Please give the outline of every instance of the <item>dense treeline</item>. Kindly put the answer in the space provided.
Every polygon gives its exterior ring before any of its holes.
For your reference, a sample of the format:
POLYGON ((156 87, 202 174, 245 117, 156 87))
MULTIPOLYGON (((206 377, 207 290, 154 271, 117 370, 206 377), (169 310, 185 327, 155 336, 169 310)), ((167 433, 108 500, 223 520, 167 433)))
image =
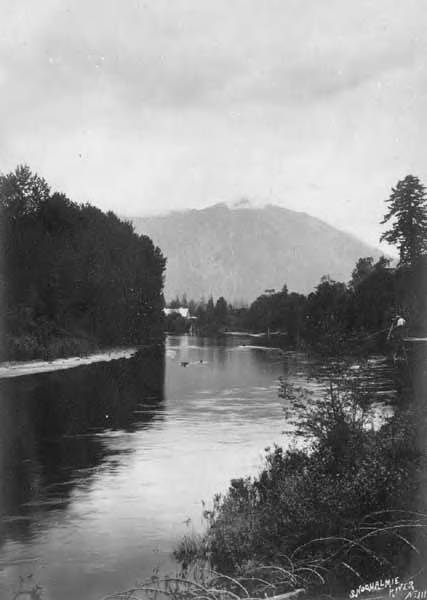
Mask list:
POLYGON ((389 261, 382 256, 375 264, 371 257, 359 259, 349 283, 337 282, 325 276, 313 292, 306 297, 295 293, 289 294, 286 287, 280 292, 271 294, 264 294, 253 303, 244 317, 243 324, 251 329, 260 331, 277 330, 285 332, 292 343, 300 339, 310 342, 318 340, 326 334, 345 337, 359 334, 363 336, 377 335, 387 330, 396 313, 402 313, 406 316, 412 332, 427 330, 427 261, 426 257, 420 257, 413 266, 390 267, 389 261))
POLYGON ((163 301, 162 290, 165 259, 149 238, 135 234, 131 225, 121 221, 111 212, 105 213, 90 205, 78 205, 60 193, 51 193, 48 184, 26 166, 20 166, 12 173, 0 176, 1 276, 3 339, 2 357, 10 359, 58 356, 105 346, 142 343, 160 337, 163 325, 162 316, 163 301))
MULTIPOLYGON (((370 257, 360 258, 353 271, 351 279, 348 283, 334 281, 327 276, 323 277, 314 291, 307 296, 288 291, 286 284, 280 292, 269 291, 261 295, 248 307, 234 307, 221 297, 216 302, 211 298, 206 302, 187 301, 185 297, 176 299, 169 305, 188 307, 191 315, 197 317, 196 328, 199 333, 205 335, 233 330, 239 330, 269 334, 280 333, 285 344, 314 343, 326 337, 369 339, 374 345, 384 341, 386 332, 396 313, 402 313, 407 319, 410 333, 415 334, 427 331, 427 257, 421 256, 410 266, 404 265, 392 266, 387 258, 382 257, 376 262, 370 257)), ((189 323, 177 315, 170 315, 168 331, 182 333, 188 329, 189 323)))
POLYGON ((199 335, 211 336, 220 334, 226 330, 232 328, 234 324, 238 325, 238 319, 240 311, 227 303, 225 299, 221 296, 215 303, 211 296, 207 302, 203 299, 197 302, 193 300, 188 301, 185 293, 180 300, 179 296, 168 304, 169 308, 188 308, 190 316, 195 320, 191 322, 177 313, 169 314, 166 319, 166 329, 168 333, 179 334, 194 331, 199 335))

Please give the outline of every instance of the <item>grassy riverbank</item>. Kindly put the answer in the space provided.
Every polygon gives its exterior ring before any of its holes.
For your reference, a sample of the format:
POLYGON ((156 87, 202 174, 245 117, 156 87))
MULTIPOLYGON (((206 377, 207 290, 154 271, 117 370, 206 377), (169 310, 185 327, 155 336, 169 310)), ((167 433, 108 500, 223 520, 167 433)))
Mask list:
POLYGON ((282 393, 287 403, 297 414, 296 423, 307 444, 303 450, 275 448, 266 453, 264 465, 258 477, 233 480, 227 493, 215 497, 212 509, 205 512, 207 528, 205 535, 183 539, 174 553, 184 567, 204 560, 214 569, 233 577, 258 577, 263 566, 271 565, 294 574, 294 588, 303 581, 312 592, 336 594, 346 592, 362 582, 387 577, 411 576, 424 565, 427 554, 425 497, 427 476, 427 457, 425 443, 427 436, 427 412, 424 401, 426 379, 422 360, 419 365, 398 366, 398 399, 393 417, 375 431, 369 425, 370 396, 362 380, 357 381, 347 373, 340 373, 317 403, 284 383, 282 393))
POLYGON ((78 337, 65 332, 53 334, 47 337, 42 335, 41 332, 36 332, 12 336, 14 335, 5 336, 3 346, 0 350, 0 361, 20 361, 37 359, 48 360, 73 356, 80 356, 90 354, 100 349, 95 340, 85 337, 78 337))

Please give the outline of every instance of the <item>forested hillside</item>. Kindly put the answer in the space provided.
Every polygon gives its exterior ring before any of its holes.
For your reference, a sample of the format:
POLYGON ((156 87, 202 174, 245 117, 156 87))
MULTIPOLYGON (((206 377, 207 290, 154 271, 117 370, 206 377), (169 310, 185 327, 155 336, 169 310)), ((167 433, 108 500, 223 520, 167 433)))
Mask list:
POLYGON ((98 347, 148 342, 161 335, 163 298, 162 291, 165 261, 160 251, 147 236, 136 235, 131 224, 121 221, 111 212, 106 214, 91 205, 78 205, 60 193, 52 193, 47 183, 25 166, 20 166, 12 173, 0 176, 1 278, 3 344, 1 350, 1 359, 32 358, 40 357, 49 358, 85 351, 98 347))

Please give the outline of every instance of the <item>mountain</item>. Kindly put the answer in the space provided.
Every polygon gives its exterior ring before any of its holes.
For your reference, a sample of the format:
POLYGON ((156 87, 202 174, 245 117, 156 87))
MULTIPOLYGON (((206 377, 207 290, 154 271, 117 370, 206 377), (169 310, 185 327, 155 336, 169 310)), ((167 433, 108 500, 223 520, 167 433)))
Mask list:
POLYGON ((216 298, 222 295, 229 301, 252 301, 266 289, 281 289, 285 283, 290 291, 308 293, 318 284, 321 276, 328 275, 339 281, 348 281, 358 258, 367 256, 380 257, 380 251, 314 217, 277 206, 268 205, 263 208, 252 208, 243 203, 231 208, 224 204, 217 204, 204 209, 172 212, 167 215, 132 219, 136 232, 147 235, 160 247, 167 260, 165 295, 167 300, 186 293, 188 298, 198 299, 212 295, 216 298))

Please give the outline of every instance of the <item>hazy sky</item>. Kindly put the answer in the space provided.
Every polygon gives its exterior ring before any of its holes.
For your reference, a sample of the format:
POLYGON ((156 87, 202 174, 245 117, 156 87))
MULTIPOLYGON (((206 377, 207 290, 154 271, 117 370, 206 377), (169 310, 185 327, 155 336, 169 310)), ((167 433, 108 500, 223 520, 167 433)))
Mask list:
POLYGON ((0 0, 0 171, 5 172, 24 162, 75 201, 85 201, 128 215, 142 215, 187 207, 201 207, 220 201, 232 202, 244 197, 308 212, 376 244, 385 200, 398 179, 412 172, 427 182, 426 117, 427 3, 423 0, 137 0, 0 0))

